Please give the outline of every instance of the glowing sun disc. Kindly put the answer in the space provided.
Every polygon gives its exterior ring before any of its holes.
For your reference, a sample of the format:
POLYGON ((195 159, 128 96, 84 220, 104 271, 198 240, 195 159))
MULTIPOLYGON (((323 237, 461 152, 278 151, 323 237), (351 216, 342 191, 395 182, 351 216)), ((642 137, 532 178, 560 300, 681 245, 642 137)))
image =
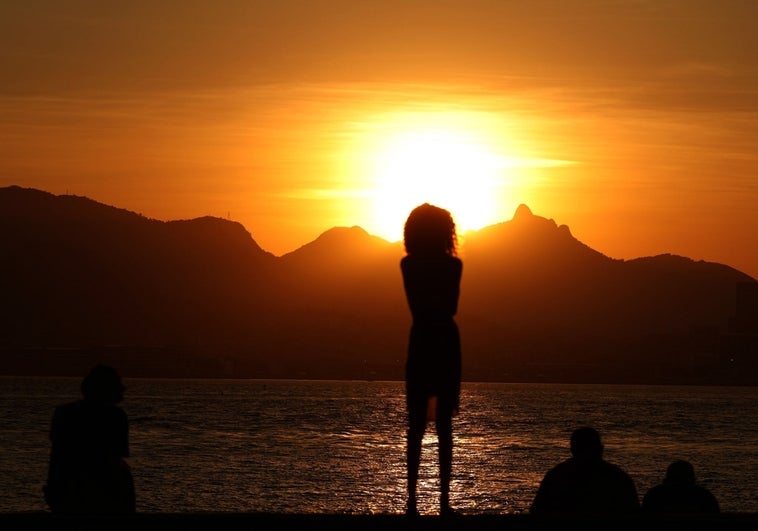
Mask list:
POLYGON ((373 215, 375 232, 392 240, 399 240, 402 236, 402 224, 412 208, 426 202, 448 209, 453 215, 459 233, 480 228, 492 223, 497 209, 498 189, 502 187, 503 160, 475 135, 467 132, 444 129, 425 129, 402 132, 391 136, 377 152, 373 182, 373 215))

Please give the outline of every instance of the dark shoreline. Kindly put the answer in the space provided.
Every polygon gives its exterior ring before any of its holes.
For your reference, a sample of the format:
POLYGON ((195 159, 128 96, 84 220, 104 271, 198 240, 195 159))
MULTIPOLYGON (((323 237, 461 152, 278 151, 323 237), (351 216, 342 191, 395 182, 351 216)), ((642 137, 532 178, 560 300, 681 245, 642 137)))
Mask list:
POLYGON ((125 516, 78 516, 56 515, 46 512, 0 513, 0 527, 3 531, 36 529, 47 530, 125 530, 155 531, 198 529, 217 531, 234 530, 257 531, 301 530, 308 531, 358 531, 447 530, 460 529, 479 531, 565 530, 569 529, 594 530, 652 530, 683 531, 697 530, 756 531, 758 527, 758 513, 729 513, 698 515, 590 515, 539 516, 524 514, 502 514, 468 515, 447 518, 431 515, 426 515, 413 519, 397 514, 352 515, 334 514, 245 513, 141 513, 125 516))

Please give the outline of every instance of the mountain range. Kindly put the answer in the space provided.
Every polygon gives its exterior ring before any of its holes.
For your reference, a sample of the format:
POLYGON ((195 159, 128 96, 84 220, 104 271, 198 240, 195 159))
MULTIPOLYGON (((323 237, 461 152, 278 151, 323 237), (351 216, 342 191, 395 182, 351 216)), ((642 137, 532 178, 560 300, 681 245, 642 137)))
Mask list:
MULTIPOLYGON (((360 227, 335 227, 290 253, 278 257, 262 249, 241 223, 212 217, 164 222, 81 197, 12 186, 0 189, 0 234, 3 250, 0 271, 0 374, 81 376, 93 363, 114 363, 125 376, 255 378, 370 379, 402 380, 410 318, 402 288, 399 266, 403 246, 369 234, 360 227)), ((526 205, 519 206, 511 220, 461 235, 460 253, 464 266, 458 317, 463 345, 463 374, 466 381, 758 384, 758 280, 729 266, 670 254, 625 260, 611 258, 576 240, 568 227, 532 213, 526 205)))

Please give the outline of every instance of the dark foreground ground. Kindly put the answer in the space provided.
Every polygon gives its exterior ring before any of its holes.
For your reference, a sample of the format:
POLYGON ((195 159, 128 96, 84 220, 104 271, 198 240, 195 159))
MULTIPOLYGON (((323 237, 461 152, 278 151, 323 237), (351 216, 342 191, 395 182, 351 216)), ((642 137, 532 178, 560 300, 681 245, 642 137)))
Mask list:
POLYGON ((654 517, 647 515, 621 517, 617 516, 586 516, 538 517, 531 515, 468 515, 450 518, 441 518, 437 516, 423 516, 413 519, 393 514, 364 515, 302 514, 222 513, 137 514, 125 517, 92 516, 88 517, 60 516, 41 512, 37 513, 0 513, 0 531, 22 530, 131 531, 203 530, 214 531, 282 531, 286 530, 321 531, 362 531, 445 530, 498 531, 555 530, 608 531, 627 530, 706 531, 758 531, 758 514, 725 514, 701 516, 664 516, 654 517))

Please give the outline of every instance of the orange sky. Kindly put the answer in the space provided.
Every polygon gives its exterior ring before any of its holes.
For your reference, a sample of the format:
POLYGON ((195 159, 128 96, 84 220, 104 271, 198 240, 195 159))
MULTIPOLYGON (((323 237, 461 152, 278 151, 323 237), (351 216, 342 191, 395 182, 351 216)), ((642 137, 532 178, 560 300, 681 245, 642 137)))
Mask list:
POLYGON ((758 277, 758 2, 730 0, 393 1, 389 0, 165 1, 10 1, 0 2, 0 186, 16 185, 79 195, 164 220, 212 215, 240 221, 264 249, 282 255, 336 225, 359 225, 380 236, 399 238, 406 209, 428 188, 432 201, 451 209, 463 227, 509 220, 520 202, 537 214, 569 226, 579 240, 616 259, 671 253, 730 265, 758 277))

